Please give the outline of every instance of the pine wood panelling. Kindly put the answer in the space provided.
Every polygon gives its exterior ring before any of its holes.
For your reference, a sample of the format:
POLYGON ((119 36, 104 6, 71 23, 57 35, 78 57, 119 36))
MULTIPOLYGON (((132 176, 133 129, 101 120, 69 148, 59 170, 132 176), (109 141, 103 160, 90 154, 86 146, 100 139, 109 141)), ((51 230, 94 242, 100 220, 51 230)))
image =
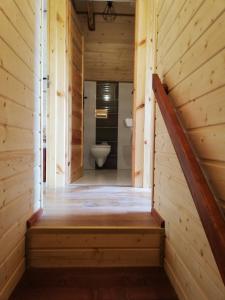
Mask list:
POLYGON ((3 84, 1 86, 1 95, 5 98, 9 98, 9 100, 14 101, 14 102, 19 104, 22 106, 29 108, 33 111, 34 106, 34 102, 29 101, 33 94, 33 92, 29 89, 13 75, 1 68, 0 69, 0 79, 3 84), (13 90, 12 88, 13 85, 13 90))
POLYGON ((80 16, 81 23, 84 34, 84 76, 85 80, 92 80, 129 81, 133 81, 133 77, 134 39, 134 17, 117 17, 114 23, 106 23, 101 16, 96 15, 96 31, 89 31, 88 29, 86 16, 80 16))
POLYGON ((11 24, 7 17, 9 16, 5 16, 3 12, 1 12, 0 16, 1 18, 2 34, 1 38, 5 41, 16 54, 27 66, 30 70, 34 71, 33 56, 32 50, 28 47, 24 40, 14 27, 11 24))
POLYGON ((0 225, 1 223, 0 236, 1 236, 14 224, 15 220, 17 220, 21 219, 23 215, 29 212, 33 194, 32 192, 28 191, 17 198, 1 209, 0 214, 0 225))
POLYGON ((207 298, 203 293, 199 287, 186 266, 177 254, 177 253, 174 247, 168 241, 166 244, 166 249, 165 256, 166 254, 165 264, 165 268, 170 279, 174 286, 175 286, 177 294, 180 296, 180 299, 186 299, 184 300, 193 299, 202 299, 206 300, 207 298), (177 275, 178 274, 183 274, 181 273, 185 273, 185 277, 177 275), (170 276, 172 272, 173 276, 170 276))
POLYGON ((40 31, 40 1, 30 2, 26 0, 7 0, 0 3, 0 122, 0 242, 0 299, 4 300, 8 299, 10 294, 24 272, 25 266, 25 240, 26 221, 32 213, 34 208, 40 205, 39 183, 34 190, 34 177, 38 180, 39 168, 39 91, 40 63, 39 59, 40 31), (33 3, 32 7, 29 3, 33 3))
MULTIPOLYGON (((162 30, 164 28, 161 28, 159 23, 158 21, 158 25, 160 29, 158 36, 161 37, 161 45, 158 52, 158 56, 157 58, 159 63, 163 59, 168 55, 168 51, 172 46, 173 48, 174 43, 176 40, 181 34, 186 27, 188 23, 192 17, 196 12, 202 4, 203 2, 202 0, 198 0, 196 1, 186 1, 180 12, 177 16, 175 14, 175 20, 170 28, 169 32, 166 33, 166 32, 162 30)), ((177 4, 176 5, 170 8, 169 13, 173 13, 175 8, 177 4)), ((168 65, 163 65, 164 69, 168 65)), ((164 19, 168 19, 166 15, 164 19)))
MULTIPOLYGON (((154 137, 153 139, 154 129, 154 96, 151 88, 152 74, 155 70, 155 56, 156 50, 153 46, 156 39, 156 29, 155 31, 156 20, 154 12, 156 8, 155 1, 136 1, 136 12, 135 35, 135 52, 134 75, 134 89, 133 112, 133 121, 132 164, 132 182, 133 186, 140 187, 151 188, 153 183, 153 176, 151 171, 153 168, 153 145, 154 137), (151 11, 151 15, 147 13, 151 11)), ((167 5, 165 2, 165 8, 167 5)))
POLYGON ((158 62, 160 61, 158 67, 160 71, 162 67, 162 70, 165 75, 168 71, 182 56, 197 41, 202 34, 204 34, 217 18, 223 13, 224 5, 224 0, 208 0, 206 1, 199 0, 195 1, 187 1, 187 7, 184 7, 180 15, 180 21, 174 22, 173 26, 167 36, 164 36, 165 39, 159 52, 160 57, 160 51, 163 51, 160 58, 158 58, 158 62), (168 47, 164 44, 166 43, 166 38, 171 40, 168 47), (210 16, 208 12, 209 12, 210 10, 210 16), (179 56, 176 54, 179 53, 179 56))
POLYGON ((199 38, 198 43, 194 44, 192 48, 183 55, 182 59, 179 60, 165 76, 165 79, 171 90, 176 83, 176 85, 183 80, 189 75, 200 67, 208 60, 214 56, 225 47, 225 42, 224 38, 225 32, 225 24, 224 15, 220 13, 220 16, 206 32, 206 33, 199 38))
POLYGON ((33 180, 34 182, 33 172, 32 168, 21 173, 17 173, 16 175, 9 177, 4 180, 0 181, 0 207, 9 203, 25 192, 26 192, 33 189, 33 180))
POLYGON ((67 72, 67 39, 68 27, 67 25, 68 1, 50 0, 48 3, 48 44, 49 58, 48 62, 49 64, 48 68, 50 84, 49 89, 47 121, 47 136, 48 136, 46 149, 46 154, 47 184, 51 186, 64 185, 66 181, 66 161, 67 155, 66 142, 67 132, 66 134, 67 119, 66 121, 67 113, 67 93, 68 89, 67 72))
POLYGON ((11 275, 14 271, 15 265, 19 265, 23 260, 24 262, 25 243, 23 239, 13 250, 9 255, 6 260, 1 266, 0 264, 0 289, 5 285, 10 278, 11 275))
POLYGON ((36 26, 35 19, 35 13, 37 13, 37 6, 35 6, 35 12, 32 10, 27 1, 28 0, 15 0, 15 2, 18 8, 25 19, 26 22, 32 32, 35 33, 35 24, 36 26))
POLYGON ((32 92, 34 89, 34 74, 23 60, 22 61, 15 51, 2 40, 0 40, 0 48, 1 66, 11 74, 22 83, 25 84, 32 92))
POLYGON ((18 282, 19 282, 25 271, 25 259, 24 259, 15 267, 15 271, 14 272, 7 282, 4 286, 0 295, 4 300, 8 300, 12 292, 16 286, 18 282))
POLYGON ((27 25, 26 19, 20 17, 21 15, 20 7, 17 6, 15 1, 11 0, 7 1, 1 1, 0 7, 2 12, 7 18, 13 27, 20 35, 23 40, 28 46, 31 50, 34 50, 34 44, 33 33, 27 25))
POLYGON ((225 103, 224 98, 225 90, 225 86, 217 89, 197 99, 197 101, 192 101, 183 106, 179 110, 180 116, 184 125, 186 129, 190 129, 207 126, 220 124, 225 122, 225 103))
POLYGON ((33 111, 29 109, 19 105, 7 99, 0 96, 0 124, 3 125, 7 125, 17 127, 23 129, 30 129, 30 124, 34 123, 34 118, 33 111))
POLYGON ((4 152, 0 152, 0 180, 5 179, 16 174, 24 171, 28 169, 32 169, 34 165, 34 154, 32 150, 27 150, 23 151, 4 152))
POLYGON ((211 183, 214 189, 219 200, 219 201, 223 202, 220 204, 223 205, 223 210, 225 207, 225 163, 223 162, 219 162, 207 160, 202 161, 202 165, 204 169, 205 170, 209 180, 211 183))
POLYGON ((163 1, 165 2, 161 10, 159 15, 158 13, 158 26, 161 28, 166 19, 166 15, 167 16, 171 6, 173 2, 173 0, 166 0, 168 1, 163 1))
POLYGON ((82 36, 77 18, 70 0, 58 1, 50 0, 49 4, 49 71, 50 81, 48 115, 48 133, 49 139, 47 139, 47 184, 52 187, 63 186, 81 176, 82 172, 82 148, 83 140, 82 135, 83 125, 81 109, 82 111, 83 73, 83 43, 82 36), (73 145, 80 145, 80 160, 74 162, 73 154, 73 145), (79 113, 81 117, 79 123, 77 117, 73 118, 79 113))
POLYGON ((4 262, 7 258, 9 253, 14 249, 19 242, 23 240, 26 229, 25 220, 25 216, 24 216, 17 221, 21 221, 16 224, 15 224, 1 237, 0 242, 1 249, 0 252, 1 256, 0 257, 0 264, 4 263, 4 262))
POLYGON ((201 96, 214 90, 224 85, 225 69, 225 62, 224 58, 225 54, 225 49, 224 49, 206 63, 199 69, 188 77, 173 89, 171 90, 170 95, 175 101, 177 106, 182 105, 201 96))
MULTIPOLYGON (((225 95, 225 65, 224 38, 225 6, 224 1, 202 0, 197 1, 174 1, 165 15, 165 4, 160 4, 158 20, 157 69, 160 76, 169 86, 169 95, 174 104, 199 158, 205 173, 216 194, 219 204, 224 208, 224 180, 225 160, 224 151, 225 147, 224 136, 225 130, 224 126, 225 116, 224 99, 225 95), (170 21, 168 16, 175 16, 174 22, 170 21)), ((158 107, 156 109, 155 167, 154 176, 154 205, 166 222, 166 238, 165 267, 177 292, 181 299, 225 299, 225 288, 223 284, 191 196, 158 107)))
POLYGON ((84 73, 83 66, 84 47, 83 34, 80 27, 80 23, 78 18, 71 3, 70 2, 69 11, 70 14, 69 19, 69 37, 69 47, 70 72, 70 89, 72 90, 71 95, 71 123, 70 156, 70 164, 69 168, 70 178, 69 177, 70 182, 73 182, 82 176, 83 172, 83 71, 84 73))
POLYGON ((32 149, 33 147, 33 134, 32 129, 28 130, 23 129, 14 127, 4 126, 0 125, 0 151, 6 151, 23 150, 32 149))
POLYGON ((225 125, 215 125, 217 126, 212 126, 194 130, 195 131, 190 131, 189 134, 191 140, 195 146, 195 148, 200 158, 215 160, 221 161, 225 161, 225 133, 224 135, 225 129, 225 125))
MULTIPOLYGON (((174 21, 177 17, 181 10, 185 4, 186 1, 184 0, 176 0, 171 2, 174 7, 174 9, 169 9, 168 13, 166 18, 164 18, 164 22, 161 27, 161 29, 158 35, 158 43, 159 43, 163 42, 163 38, 166 36, 169 31, 171 27, 174 23, 174 21)), ((160 16, 161 14, 163 12, 160 12, 160 16)))

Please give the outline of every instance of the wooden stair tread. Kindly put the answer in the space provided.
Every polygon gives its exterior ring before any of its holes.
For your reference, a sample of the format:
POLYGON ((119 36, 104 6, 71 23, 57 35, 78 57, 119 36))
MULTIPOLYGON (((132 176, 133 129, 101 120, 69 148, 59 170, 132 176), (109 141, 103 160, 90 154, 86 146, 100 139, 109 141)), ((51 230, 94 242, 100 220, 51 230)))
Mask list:
POLYGON ((56 215, 44 214, 40 219, 33 227, 36 228, 63 228, 76 227, 83 228, 81 227, 88 228, 100 228, 98 227, 119 229, 126 228, 156 228, 160 227, 157 221, 150 213, 146 212, 139 212, 137 213, 133 213, 111 214, 93 214, 87 215, 75 214, 67 215, 69 214, 63 215, 56 215))
POLYGON ((39 299, 61 299, 66 300, 75 299, 107 299, 109 300, 122 299, 126 300, 131 299, 141 300, 142 299, 154 300, 159 299, 165 299, 176 300, 177 297, 163 269, 155 268, 107 268, 101 269, 91 268, 51 269, 29 269, 25 274, 9 300, 21 299, 25 300, 30 299, 34 300, 39 299))

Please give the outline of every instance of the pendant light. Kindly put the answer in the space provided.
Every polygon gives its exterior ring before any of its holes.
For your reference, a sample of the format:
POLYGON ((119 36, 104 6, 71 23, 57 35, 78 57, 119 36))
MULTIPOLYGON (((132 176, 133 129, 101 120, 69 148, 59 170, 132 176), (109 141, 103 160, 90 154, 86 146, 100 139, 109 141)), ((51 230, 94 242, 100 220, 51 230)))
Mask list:
POLYGON ((103 12, 103 17, 105 21, 109 22, 113 22, 116 18, 116 16, 117 16, 113 6, 113 1, 107 1, 106 7, 105 8, 103 12))

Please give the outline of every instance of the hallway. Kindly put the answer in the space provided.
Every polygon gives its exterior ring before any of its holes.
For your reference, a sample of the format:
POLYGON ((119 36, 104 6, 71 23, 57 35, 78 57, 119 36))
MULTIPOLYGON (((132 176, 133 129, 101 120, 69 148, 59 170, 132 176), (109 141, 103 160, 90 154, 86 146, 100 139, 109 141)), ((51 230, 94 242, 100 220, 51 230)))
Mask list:
POLYGON ((44 194, 44 214, 36 225, 34 227, 50 226, 52 227, 57 226, 109 226, 115 227, 120 226, 135 226, 135 227, 152 225, 151 220, 149 217, 151 208, 151 194, 148 190, 129 187, 109 186, 79 185, 68 185, 67 187, 55 189, 47 189, 44 194))

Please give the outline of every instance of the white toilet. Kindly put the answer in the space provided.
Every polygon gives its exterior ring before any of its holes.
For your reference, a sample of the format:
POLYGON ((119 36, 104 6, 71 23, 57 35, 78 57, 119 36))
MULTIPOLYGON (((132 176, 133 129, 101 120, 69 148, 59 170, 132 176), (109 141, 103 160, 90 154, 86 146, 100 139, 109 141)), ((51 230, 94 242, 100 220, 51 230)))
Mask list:
POLYGON ((91 153, 93 157, 94 157, 96 162, 98 166, 98 167, 102 167, 104 164, 111 150, 111 146, 106 143, 102 144, 94 145, 91 147, 91 153))

